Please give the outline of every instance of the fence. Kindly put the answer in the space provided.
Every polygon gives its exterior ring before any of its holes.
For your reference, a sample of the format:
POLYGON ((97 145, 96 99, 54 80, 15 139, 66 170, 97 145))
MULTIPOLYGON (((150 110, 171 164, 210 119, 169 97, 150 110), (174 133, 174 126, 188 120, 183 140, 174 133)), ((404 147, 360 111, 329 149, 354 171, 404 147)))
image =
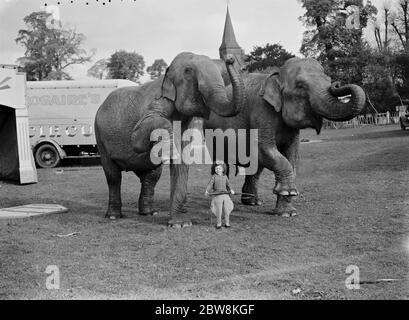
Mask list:
POLYGON ((349 121, 339 122, 335 122, 324 119, 323 128, 326 129, 354 128, 357 127, 369 125, 385 125, 399 123, 399 112, 385 112, 387 113, 368 114, 364 115, 360 115, 353 119, 349 121))

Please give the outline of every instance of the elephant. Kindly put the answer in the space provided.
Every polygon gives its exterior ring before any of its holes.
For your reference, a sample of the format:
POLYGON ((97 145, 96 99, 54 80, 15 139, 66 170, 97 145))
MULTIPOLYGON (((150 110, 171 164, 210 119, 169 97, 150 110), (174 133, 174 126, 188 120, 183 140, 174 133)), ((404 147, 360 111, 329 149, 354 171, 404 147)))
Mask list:
POLYGON ((258 161, 256 172, 246 175, 242 190, 243 194, 241 200, 244 205, 261 205, 258 195, 257 184, 262 171, 266 168, 274 172, 276 181, 273 191, 277 196, 276 206, 271 213, 288 217, 298 214, 291 200, 298 194, 295 182, 300 140, 300 129, 314 128, 319 135, 323 122, 323 118, 334 121, 347 121, 359 114, 363 108, 367 97, 364 92, 359 86, 352 84, 341 86, 339 82, 331 82, 330 77, 326 75, 323 68, 317 60, 309 58, 291 58, 280 68, 274 67, 271 74, 250 73, 243 77, 245 84, 247 100, 243 109, 238 115, 228 118, 223 118, 212 112, 209 118, 203 120, 203 129, 247 129, 248 136, 248 129, 258 129, 258 161), (341 102, 338 97, 350 96, 349 102, 341 102))
POLYGON ((188 52, 182 52, 176 56, 167 69, 165 75, 155 80, 137 87, 126 87, 117 89, 110 93, 98 110, 95 119, 95 133, 102 166, 105 174, 109 190, 109 199, 108 208, 105 216, 114 219, 122 217, 121 206, 121 181, 122 171, 133 171, 141 181, 141 188, 138 204, 140 215, 149 215, 157 213, 153 208, 154 188, 161 175, 163 163, 170 163, 170 216, 169 225, 175 227, 191 226, 191 221, 185 208, 188 173, 188 165, 183 163, 178 164, 174 161, 179 150, 174 149, 175 158, 163 152, 160 164, 152 161, 151 152, 155 142, 150 141, 151 135, 155 129, 167 129, 171 137, 169 141, 173 140, 173 121, 179 121, 182 133, 189 127, 189 123, 194 116, 208 118, 211 111, 222 117, 237 115, 245 104, 245 96, 244 83, 234 66, 234 56, 227 56, 225 63, 232 85, 232 98, 228 98, 227 91, 219 70, 209 57, 188 52))

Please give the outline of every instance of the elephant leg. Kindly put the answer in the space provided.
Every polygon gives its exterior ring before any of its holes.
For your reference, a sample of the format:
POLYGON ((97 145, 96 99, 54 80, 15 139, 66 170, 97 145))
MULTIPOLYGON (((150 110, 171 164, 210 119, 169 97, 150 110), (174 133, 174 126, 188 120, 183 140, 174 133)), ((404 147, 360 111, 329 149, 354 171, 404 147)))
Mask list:
POLYGON ((295 175, 293 167, 287 158, 274 146, 269 146, 267 147, 262 147, 261 151, 263 159, 263 165, 268 169, 274 172, 276 180, 276 184, 273 190, 275 194, 285 196, 294 196, 298 195, 295 183, 295 175))
MULTIPOLYGON (((300 141, 299 140, 299 132, 297 132, 289 142, 282 148, 280 148, 281 153, 286 157, 292 166, 294 171, 294 179, 296 176, 296 174, 299 157, 299 153, 298 153, 300 141)), ((273 213, 278 214, 282 216, 289 217, 297 215, 297 209, 293 206, 292 202, 294 197, 292 196, 288 196, 278 195, 277 198, 276 208, 273 211, 273 213)))
POLYGON ((296 208, 292 205, 292 198, 294 197, 288 196, 284 196, 278 195, 277 198, 276 207, 273 209, 272 214, 279 215, 285 217, 289 217, 296 216, 297 212, 296 208))
POLYGON ((154 190, 157 183, 160 178, 162 171, 162 166, 160 166, 155 169, 150 171, 138 172, 134 173, 139 177, 141 184, 141 189, 138 202, 139 212, 140 215, 153 215, 157 212, 153 209, 154 195, 154 190))
POLYGON ((109 190, 109 199, 108 208, 105 217, 109 218, 113 220, 117 218, 121 218, 122 216, 121 209, 122 205, 121 198, 121 186, 122 174, 121 170, 112 160, 101 154, 101 161, 106 178, 109 190))
POLYGON ((242 190, 243 195, 241 196, 241 200, 242 204, 254 206, 255 205, 259 206, 263 203, 259 200, 258 195, 258 181, 263 170, 263 167, 259 166, 257 171, 256 174, 252 175, 248 175, 245 177, 245 181, 243 185, 242 190), (252 195, 247 195, 247 194, 251 194, 252 195), (253 195, 255 196, 250 196, 253 195))
POLYGON ((188 227, 192 225, 191 218, 187 215, 187 211, 185 207, 187 196, 188 173, 189 169, 188 165, 184 164, 178 164, 170 163, 171 187, 171 197, 170 212, 171 218, 168 223, 168 225, 176 228, 181 227, 188 227))

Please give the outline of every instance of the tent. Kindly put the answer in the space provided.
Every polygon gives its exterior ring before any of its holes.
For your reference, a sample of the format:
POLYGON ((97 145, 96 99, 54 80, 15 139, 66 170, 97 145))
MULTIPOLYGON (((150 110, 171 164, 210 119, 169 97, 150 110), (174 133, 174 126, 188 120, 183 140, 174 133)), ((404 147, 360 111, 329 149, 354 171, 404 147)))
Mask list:
POLYGON ((15 181, 21 184, 33 183, 37 183, 37 174, 30 145, 29 134, 28 113, 26 103, 26 86, 25 73, 18 72, 16 65, 4 65, 0 64, 0 180, 10 180, 15 181))

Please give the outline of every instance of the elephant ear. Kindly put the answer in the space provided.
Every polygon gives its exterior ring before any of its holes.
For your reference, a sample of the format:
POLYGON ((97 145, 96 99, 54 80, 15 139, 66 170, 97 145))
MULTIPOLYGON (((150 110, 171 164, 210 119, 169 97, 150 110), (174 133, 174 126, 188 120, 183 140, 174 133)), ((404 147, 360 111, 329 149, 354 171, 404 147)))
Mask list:
POLYGON ((168 75, 169 68, 167 68, 166 71, 165 75, 162 82, 161 91, 161 97, 164 97, 172 101, 173 102, 175 102, 176 98, 176 88, 174 84, 168 75))
MULTIPOLYGON (((131 143, 133 150, 137 153, 141 153, 146 152, 150 150, 154 142, 150 141, 152 132, 157 129, 165 130, 168 132, 172 132, 172 125, 170 121, 159 113, 155 109, 151 109, 140 119, 133 129, 131 136, 131 143)), ((154 103, 160 103, 157 99, 154 103)))
POLYGON ((281 86, 279 78, 279 68, 274 68, 274 70, 272 74, 266 79, 260 91, 260 94, 263 98, 266 101, 271 105, 272 105, 277 112, 280 112, 282 108, 282 103, 281 86))

